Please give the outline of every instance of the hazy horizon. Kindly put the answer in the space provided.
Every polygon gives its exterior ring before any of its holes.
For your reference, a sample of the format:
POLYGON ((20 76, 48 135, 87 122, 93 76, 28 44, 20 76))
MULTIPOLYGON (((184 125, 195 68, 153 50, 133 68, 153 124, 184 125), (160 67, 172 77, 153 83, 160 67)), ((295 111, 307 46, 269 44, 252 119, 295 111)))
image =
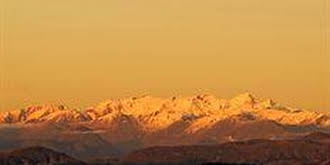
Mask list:
POLYGON ((41 0, 2 0, 0 4, 1 12, 0 91, 0 111, 23 107, 30 104, 53 103, 65 103, 73 107, 86 107, 108 98, 120 98, 148 94, 161 97, 180 96, 188 96, 201 93, 209 93, 221 98, 229 98, 247 91, 263 98, 271 98, 285 105, 312 110, 330 111, 330 84, 329 27, 329 5, 326 0, 286 0, 272 1, 252 0, 248 1, 240 0, 161 0, 157 1, 149 0, 102 0, 98 1, 74 0, 45 1, 41 0))

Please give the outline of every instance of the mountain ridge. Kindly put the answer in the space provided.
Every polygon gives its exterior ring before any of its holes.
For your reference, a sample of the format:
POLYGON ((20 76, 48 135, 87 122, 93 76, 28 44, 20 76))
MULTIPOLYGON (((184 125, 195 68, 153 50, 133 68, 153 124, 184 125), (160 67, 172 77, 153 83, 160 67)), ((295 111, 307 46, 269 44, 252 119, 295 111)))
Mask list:
POLYGON ((0 112, 0 124, 29 123, 52 122, 58 123, 63 122, 71 123, 72 122, 94 122, 99 121, 110 122, 117 118, 130 116, 135 119, 148 130, 155 130, 165 128, 176 121, 182 120, 197 120, 202 121, 202 117, 205 120, 217 120, 232 117, 239 115, 262 120, 263 119, 273 120, 281 124, 296 125, 305 125, 312 124, 320 126, 330 126, 330 116, 325 113, 316 112, 304 110, 283 106, 270 99, 259 99, 249 93, 245 93, 228 100, 215 98, 213 95, 200 95, 189 97, 184 97, 180 98, 174 97, 166 99, 148 96, 127 98, 127 99, 108 100, 100 103, 96 106, 80 111, 74 109, 70 109, 62 105, 45 105, 29 106, 20 110, 5 112, 0 112))

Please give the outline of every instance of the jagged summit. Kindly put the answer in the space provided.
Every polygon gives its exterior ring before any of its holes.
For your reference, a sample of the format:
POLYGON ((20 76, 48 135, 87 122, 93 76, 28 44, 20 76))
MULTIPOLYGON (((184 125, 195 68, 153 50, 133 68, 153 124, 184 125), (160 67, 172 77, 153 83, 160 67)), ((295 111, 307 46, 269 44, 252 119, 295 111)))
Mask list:
POLYGON ((245 93, 241 94, 237 96, 230 100, 230 105, 233 107, 238 108, 244 106, 253 107, 254 104, 256 104, 257 100, 255 96, 250 93, 245 93))
POLYGON ((230 100, 238 100, 249 103, 253 103, 257 101, 257 99, 255 95, 251 93, 247 92, 240 94, 235 97, 232 99, 230 100))

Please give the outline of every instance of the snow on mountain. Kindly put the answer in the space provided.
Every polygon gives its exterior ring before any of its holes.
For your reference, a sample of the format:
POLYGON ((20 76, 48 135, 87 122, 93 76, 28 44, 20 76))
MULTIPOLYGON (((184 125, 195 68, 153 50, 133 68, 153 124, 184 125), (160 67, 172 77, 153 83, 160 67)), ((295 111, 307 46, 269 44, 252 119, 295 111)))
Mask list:
POLYGON ((79 111, 68 108, 62 105, 53 105, 31 106, 20 110, 0 113, 0 123, 6 124, 13 123, 55 122, 96 122, 94 121, 109 123, 125 116, 130 116, 130 118, 134 118, 143 129, 151 132, 164 129, 176 122, 185 121, 190 121, 190 126, 187 131, 193 132, 203 128, 211 127, 215 123, 228 118, 239 115, 252 118, 255 120, 271 120, 284 125, 316 125, 321 127, 330 126, 330 119, 329 114, 324 114, 316 112, 295 109, 283 106, 270 99, 259 99, 249 93, 245 93, 228 100, 224 99, 219 99, 211 95, 199 95, 191 97, 174 97, 166 99, 148 96, 136 97, 124 99, 112 100, 108 100, 101 103, 94 107, 89 108, 84 111, 79 111))

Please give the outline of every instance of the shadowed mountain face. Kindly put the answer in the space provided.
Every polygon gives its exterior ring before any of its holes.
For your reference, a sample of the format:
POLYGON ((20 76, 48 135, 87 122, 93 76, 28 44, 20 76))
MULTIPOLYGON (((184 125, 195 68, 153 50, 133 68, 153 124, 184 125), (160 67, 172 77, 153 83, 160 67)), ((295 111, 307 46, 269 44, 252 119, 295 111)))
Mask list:
POLYGON ((83 162, 76 159, 70 157, 63 153, 56 152, 52 150, 46 148, 40 147, 32 147, 30 148, 21 149, 10 152, 8 152, 0 153, 0 164, 5 165, 37 165, 35 164, 43 165, 47 165, 51 164, 56 165, 63 165, 67 164, 74 165, 86 165, 83 162))
POLYGON ((245 141, 256 139, 275 140, 296 139, 312 132, 330 132, 330 118, 329 114, 307 111, 283 106, 269 99, 259 99, 250 94, 246 93, 229 100, 216 98, 209 95, 200 95, 192 97, 182 98, 173 97, 168 99, 156 98, 148 96, 116 100, 109 100, 82 111, 70 109, 62 105, 52 105, 30 106, 20 110, 0 113, 0 150, 6 150, 36 146, 42 146, 52 148, 84 160, 89 159, 124 155, 132 151, 148 147, 159 146, 204 145, 216 145, 228 142, 245 141))

